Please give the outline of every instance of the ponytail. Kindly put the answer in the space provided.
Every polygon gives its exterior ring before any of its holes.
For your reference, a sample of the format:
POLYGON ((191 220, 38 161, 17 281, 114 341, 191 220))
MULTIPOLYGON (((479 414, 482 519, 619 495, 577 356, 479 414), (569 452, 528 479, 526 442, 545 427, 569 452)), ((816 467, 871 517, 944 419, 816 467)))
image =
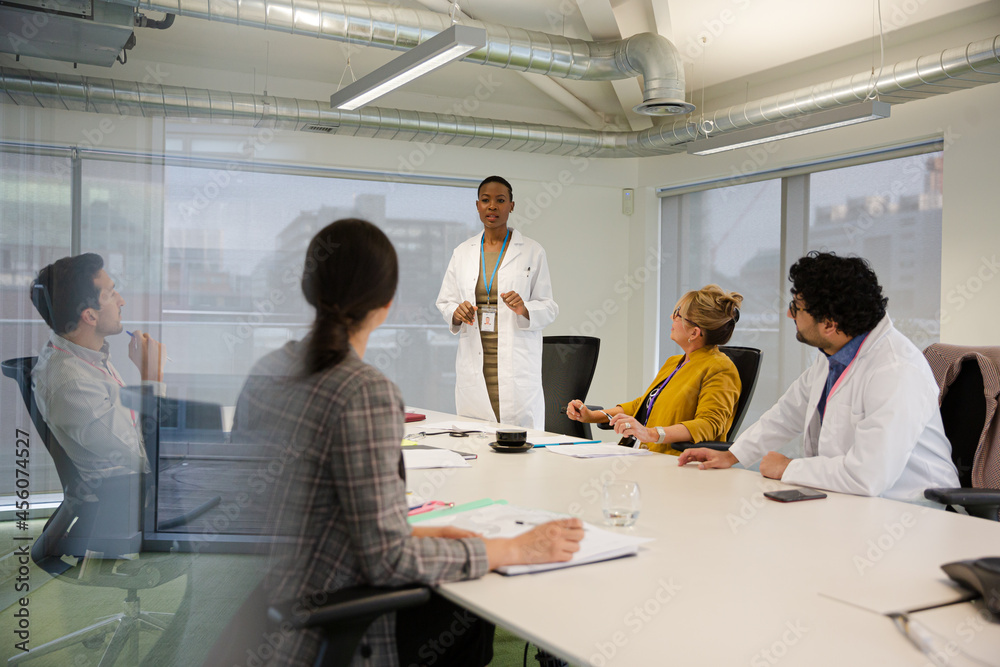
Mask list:
POLYGON ((318 305, 316 317, 311 332, 306 355, 306 368, 309 373, 315 373, 338 364, 345 358, 349 350, 350 320, 343 316, 338 305, 334 304, 329 306, 318 305))

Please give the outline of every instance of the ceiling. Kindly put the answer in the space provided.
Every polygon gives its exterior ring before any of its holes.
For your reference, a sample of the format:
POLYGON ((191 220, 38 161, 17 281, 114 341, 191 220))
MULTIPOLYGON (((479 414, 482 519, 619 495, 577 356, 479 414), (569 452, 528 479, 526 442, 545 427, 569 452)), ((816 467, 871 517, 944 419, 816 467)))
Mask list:
MULTIPOLYGON (((1000 13, 999 0, 459 0, 460 15, 482 21, 591 40, 618 39, 642 32, 656 32, 672 40, 684 60, 688 99, 701 107, 702 87, 710 91, 753 86, 772 81, 807 58, 812 66, 867 56, 878 66, 878 22, 876 9, 880 1, 885 48, 1000 13)), ((252 93, 325 100, 343 84, 392 59, 399 52, 375 47, 365 47, 180 16, 168 30, 136 29, 137 42, 126 65, 116 64, 113 68, 87 67, 27 58, 16 65, 12 56, 0 53, 0 65, 131 80, 147 78, 151 63, 164 75, 160 83, 252 93)), ((651 120, 630 111, 642 98, 636 79, 611 82, 557 79, 469 63, 455 63, 432 73, 377 101, 376 106, 459 114, 471 91, 487 80, 489 95, 463 110, 466 115, 576 127, 633 130, 651 127, 651 120)), ((393 0, 391 6, 448 13, 451 0, 393 0)))

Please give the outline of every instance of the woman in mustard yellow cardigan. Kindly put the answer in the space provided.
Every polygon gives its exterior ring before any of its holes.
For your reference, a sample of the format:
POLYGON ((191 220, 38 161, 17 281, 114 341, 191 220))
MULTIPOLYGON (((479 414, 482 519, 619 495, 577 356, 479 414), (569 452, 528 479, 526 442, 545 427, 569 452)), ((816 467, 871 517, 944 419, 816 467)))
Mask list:
POLYGON ((634 436, 651 450, 676 455, 671 443, 723 440, 730 428, 741 388, 738 373, 733 363, 717 346, 728 342, 738 320, 742 296, 734 292, 726 292, 716 285, 708 285, 700 290, 688 292, 678 302, 672 316, 671 338, 685 353, 667 358, 645 395, 607 410, 590 410, 578 398, 567 405, 567 416, 574 420, 591 423, 610 422, 617 434, 634 436))

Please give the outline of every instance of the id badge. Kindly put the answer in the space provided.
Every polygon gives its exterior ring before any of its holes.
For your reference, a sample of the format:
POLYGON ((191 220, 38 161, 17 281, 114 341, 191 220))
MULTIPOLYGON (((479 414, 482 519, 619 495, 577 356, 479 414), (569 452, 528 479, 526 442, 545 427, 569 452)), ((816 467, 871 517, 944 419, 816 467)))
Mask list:
POLYGON ((492 332, 496 331, 496 326, 497 308, 494 306, 485 306, 480 308, 481 318, 481 331, 486 332, 492 332))

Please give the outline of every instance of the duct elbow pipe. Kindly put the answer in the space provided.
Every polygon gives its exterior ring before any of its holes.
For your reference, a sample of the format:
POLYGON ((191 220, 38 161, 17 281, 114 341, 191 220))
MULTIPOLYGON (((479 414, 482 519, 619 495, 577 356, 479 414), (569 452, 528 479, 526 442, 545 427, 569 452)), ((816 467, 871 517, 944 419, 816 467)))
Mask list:
POLYGON ((643 102, 633 108, 636 113, 659 116, 664 115, 677 115, 689 113, 695 109, 694 105, 685 101, 685 83, 683 63, 675 46, 663 36, 652 33, 641 33, 623 40, 617 52, 619 65, 622 71, 628 71, 643 77, 643 102))

